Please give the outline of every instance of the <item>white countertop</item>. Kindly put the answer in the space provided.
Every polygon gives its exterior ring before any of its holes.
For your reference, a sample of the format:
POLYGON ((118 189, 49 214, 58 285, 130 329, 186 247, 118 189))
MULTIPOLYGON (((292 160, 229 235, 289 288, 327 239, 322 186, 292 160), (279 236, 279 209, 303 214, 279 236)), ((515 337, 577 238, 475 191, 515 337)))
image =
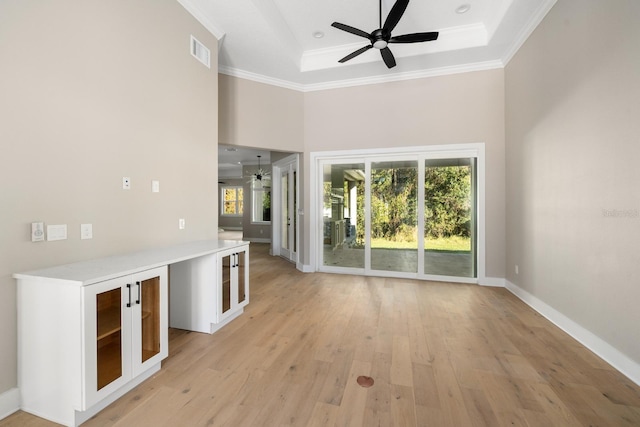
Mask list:
POLYGON ((15 274, 14 278, 20 280, 33 280, 43 279, 67 282, 72 285, 84 286, 126 275, 191 259, 219 252, 225 250, 249 245, 248 241, 216 240, 204 240, 155 249, 146 250, 127 254, 96 259, 15 274))

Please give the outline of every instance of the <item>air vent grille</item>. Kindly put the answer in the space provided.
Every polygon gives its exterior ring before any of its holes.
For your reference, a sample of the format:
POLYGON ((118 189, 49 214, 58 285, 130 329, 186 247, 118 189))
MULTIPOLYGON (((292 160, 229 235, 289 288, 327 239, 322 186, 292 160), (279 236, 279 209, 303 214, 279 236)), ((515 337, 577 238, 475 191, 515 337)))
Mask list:
POLYGON ((202 63, 210 69, 210 50, 206 47, 199 41, 195 37, 191 36, 190 50, 192 55, 202 63))

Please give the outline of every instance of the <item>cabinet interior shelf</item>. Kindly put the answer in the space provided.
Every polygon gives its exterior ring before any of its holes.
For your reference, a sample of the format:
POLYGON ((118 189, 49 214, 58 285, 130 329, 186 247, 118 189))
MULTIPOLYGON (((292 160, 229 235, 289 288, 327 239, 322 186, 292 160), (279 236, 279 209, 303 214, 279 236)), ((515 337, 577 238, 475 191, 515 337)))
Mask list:
MULTIPOLYGON (((120 306, 112 307, 99 311, 98 315, 97 342, 112 335, 120 331, 121 329, 121 315, 120 306)), ((142 318, 143 320, 151 316, 151 311, 142 311, 142 318)))

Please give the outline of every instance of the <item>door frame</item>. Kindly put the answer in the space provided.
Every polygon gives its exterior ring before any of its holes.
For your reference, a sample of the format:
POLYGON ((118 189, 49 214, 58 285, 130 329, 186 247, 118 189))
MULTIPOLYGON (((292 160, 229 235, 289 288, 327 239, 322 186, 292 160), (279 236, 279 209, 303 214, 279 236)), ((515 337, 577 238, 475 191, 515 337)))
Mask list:
MULTIPOLYGON (((272 239, 271 254, 274 256, 283 256, 281 250, 282 244, 281 240, 282 224, 281 219, 282 211, 280 202, 282 194, 281 174, 288 170, 291 176, 293 175, 292 171, 296 171, 295 176, 295 182, 293 186, 295 189, 295 194, 290 194, 289 203, 290 209, 295 209, 295 206, 299 206, 300 200, 299 196, 300 190, 300 183, 299 154, 295 153, 282 159, 272 163, 272 239), (292 203, 292 199, 298 203, 292 203)), ((295 236, 294 246, 297 250, 289 250, 291 255, 288 259, 292 262, 297 265, 299 260, 300 221, 299 208, 293 213, 295 227, 293 235, 295 236)), ((294 181, 290 175, 290 182, 294 181)))
MULTIPOLYGON (((310 253, 311 271, 330 271, 322 265, 321 260, 322 256, 321 247, 323 232, 323 225, 321 209, 323 205, 323 163, 333 161, 337 163, 363 161, 367 164, 374 160, 407 155, 422 158, 440 159, 470 157, 476 158, 476 213, 477 239, 475 247, 476 251, 476 277, 472 278, 448 276, 422 276, 392 272, 387 273, 378 271, 376 275, 395 277, 412 277, 433 280, 442 280, 465 283, 486 283, 485 216, 485 143, 460 144, 374 149, 351 150, 324 152, 310 152, 310 187, 311 191, 309 216, 310 224, 310 253)), ((369 216, 368 207, 365 205, 365 219, 369 216)), ((360 271, 355 274, 364 274, 360 271)))

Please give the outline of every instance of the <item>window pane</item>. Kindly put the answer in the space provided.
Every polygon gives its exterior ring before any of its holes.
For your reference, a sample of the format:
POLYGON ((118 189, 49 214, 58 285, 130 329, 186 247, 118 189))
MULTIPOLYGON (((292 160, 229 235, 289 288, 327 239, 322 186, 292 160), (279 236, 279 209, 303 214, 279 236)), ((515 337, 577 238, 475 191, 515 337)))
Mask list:
POLYGON ((271 192, 262 188, 253 188, 252 222, 270 222, 271 197, 271 192))
POLYGON ((224 203, 224 214, 233 215, 236 213, 235 210, 235 206, 236 206, 235 202, 230 202, 228 201, 224 203))

